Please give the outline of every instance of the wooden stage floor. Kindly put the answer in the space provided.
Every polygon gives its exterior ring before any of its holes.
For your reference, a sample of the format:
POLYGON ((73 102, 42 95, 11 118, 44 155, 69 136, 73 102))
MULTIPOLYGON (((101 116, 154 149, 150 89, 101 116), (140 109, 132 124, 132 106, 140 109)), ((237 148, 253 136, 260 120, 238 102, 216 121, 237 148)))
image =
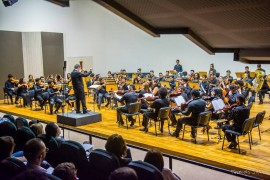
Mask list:
MULTIPOLYGON (((270 132, 266 132, 262 133, 262 139, 260 142, 257 129, 254 129, 253 136, 254 145, 252 146, 252 150, 249 149, 248 136, 240 137, 240 144, 242 153, 238 155, 238 150, 231 150, 226 148, 229 144, 226 140, 225 144, 225 150, 221 150, 222 142, 218 143, 218 139, 213 138, 217 136, 217 129, 210 129, 210 140, 208 143, 206 134, 203 134, 199 128, 198 133, 197 144, 194 144, 190 137, 190 129, 188 126, 184 141, 168 135, 167 126, 165 121, 164 133, 157 136, 154 135, 154 127, 150 127, 149 132, 146 133, 139 131, 138 119, 133 128, 126 129, 125 127, 119 127, 116 123, 116 111, 109 108, 105 108, 104 104, 99 112, 95 107, 98 112, 102 113, 102 122, 76 127, 74 129, 85 131, 100 136, 107 137, 114 133, 117 133, 123 136, 129 144, 141 146, 147 148, 156 148, 165 153, 174 155, 211 165, 230 170, 233 172, 244 173, 251 176, 255 176, 264 179, 270 179, 270 132)), ((38 119, 49 122, 56 122, 56 115, 45 114, 44 111, 34 111, 29 108, 20 108, 13 105, 8 105, 3 103, 3 99, 0 102, 0 112, 13 114, 31 119, 38 119)), ((270 101, 267 94, 265 98, 265 103, 259 106, 257 101, 251 110, 251 117, 256 115, 259 111, 266 110, 266 117, 270 116, 270 101)), ((264 131, 270 128, 270 121, 266 118, 261 127, 261 131, 264 131)), ((90 103, 93 97, 87 97, 87 105, 89 109, 93 110, 93 104, 90 103)), ((213 122, 212 127, 216 126, 213 122)))

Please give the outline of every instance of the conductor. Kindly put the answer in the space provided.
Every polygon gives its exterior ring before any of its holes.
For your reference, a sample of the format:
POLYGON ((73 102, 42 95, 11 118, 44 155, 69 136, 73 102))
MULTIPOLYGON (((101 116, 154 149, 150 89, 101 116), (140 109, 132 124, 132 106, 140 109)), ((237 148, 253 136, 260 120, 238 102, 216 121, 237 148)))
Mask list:
POLYGON ((95 75, 91 72, 85 73, 85 74, 81 72, 81 66, 78 64, 77 63, 74 67, 74 69, 71 73, 71 78, 74 91, 74 92, 76 99, 76 113, 81 113, 80 108, 80 102, 81 102, 83 110, 83 114, 86 114, 88 112, 87 110, 85 98, 84 87, 82 77, 86 77, 90 75, 92 76, 95 75))

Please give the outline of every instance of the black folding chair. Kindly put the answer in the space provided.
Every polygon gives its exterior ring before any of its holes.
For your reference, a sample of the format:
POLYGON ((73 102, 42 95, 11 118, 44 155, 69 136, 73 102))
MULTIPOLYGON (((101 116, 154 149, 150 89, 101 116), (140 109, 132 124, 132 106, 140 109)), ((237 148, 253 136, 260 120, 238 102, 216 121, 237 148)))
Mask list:
MULTIPOLYGON (((208 126, 211 119, 212 112, 210 111, 207 111, 200 113, 198 117, 198 121, 196 125, 192 125, 184 124, 182 139, 182 140, 184 139, 185 127, 187 125, 192 127, 190 128, 195 128, 196 131, 197 131, 197 128, 207 128, 207 127, 208 126)), ((207 134, 208 140, 209 142, 209 133, 208 129, 207 129, 207 134)), ((196 132, 195 137, 195 143, 196 145, 197 132, 196 132)))
POLYGON ((241 132, 239 132, 231 130, 227 130, 225 131, 223 140, 222 149, 223 150, 225 138, 226 137, 225 134, 228 133, 236 136, 237 137, 237 141, 239 148, 239 155, 240 153, 240 147, 239 136, 243 136, 247 134, 248 134, 250 148, 251 150, 251 136, 250 136, 253 126, 254 122, 256 118, 255 117, 251 117, 253 118, 246 119, 243 124, 241 132))
MULTIPOLYGON (((121 114, 126 116, 126 127, 128 130, 128 117, 138 116, 139 120, 139 126, 140 124, 140 118, 139 114, 140 116, 141 103, 135 102, 137 103, 132 103, 128 105, 128 113, 121 113, 121 114)), ((117 123, 119 123, 118 125, 120 126, 120 121, 117 123)))
MULTIPOLYGON (((170 118, 169 117, 171 109, 170 107, 162 107, 164 108, 160 108, 160 110, 159 110, 157 119, 153 119, 154 121, 155 129, 155 133, 157 137, 157 132, 156 125, 157 121, 159 123, 159 127, 160 127, 160 123, 163 121, 167 120, 169 121, 170 118)), ((170 135, 170 131, 169 122, 168 123, 168 129, 170 135)), ((151 118, 150 119, 151 121, 151 118)))
MULTIPOLYGON (((254 122, 253 127, 254 128, 258 127, 259 137, 261 141, 261 135, 260 126, 262 123, 264 119, 265 115, 266 112, 264 111, 260 112, 256 115, 256 118, 254 122)), ((251 139, 253 145, 252 133, 251 134, 251 139)))

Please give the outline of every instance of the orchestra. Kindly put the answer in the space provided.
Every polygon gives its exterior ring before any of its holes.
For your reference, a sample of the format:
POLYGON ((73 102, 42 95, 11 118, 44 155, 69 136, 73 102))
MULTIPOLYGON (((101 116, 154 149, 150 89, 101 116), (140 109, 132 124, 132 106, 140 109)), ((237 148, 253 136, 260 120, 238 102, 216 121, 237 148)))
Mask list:
MULTIPOLYGON (((200 78, 200 74, 194 70, 190 70, 189 74, 185 73, 179 60, 177 60, 173 70, 167 71, 165 77, 161 71, 157 78, 152 70, 148 73, 142 73, 141 68, 138 68, 136 73, 133 74, 127 73, 125 69, 121 69, 120 73, 114 73, 108 71, 107 76, 103 77, 98 74, 94 75, 92 71, 81 73, 81 66, 76 64, 73 73, 67 73, 66 78, 58 74, 55 75, 49 74, 46 80, 44 76, 34 79, 32 75, 28 75, 28 81, 24 78, 17 80, 9 73, 8 79, 5 83, 4 89, 12 104, 14 95, 16 105, 20 96, 23 100, 23 107, 31 106, 33 100, 37 101, 42 110, 48 101, 50 109, 50 114, 57 114, 60 107, 63 107, 63 102, 74 108, 74 104, 69 103, 72 100, 76 101, 76 112, 80 114, 80 103, 83 108, 83 113, 87 113, 85 98, 85 93, 82 82, 82 77, 86 77, 91 76, 86 83, 88 87, 92 85, 100 85, 94 91, 94 101, 97 101, 97 106, 100 111, 105 98, 106 102, 105 108, 111 104, 112 99, 116 110, 116 114, 117 122, 121 125, 125 125, 121 115, 128 112, 128 104, 136 102, 141 102, 141 113, 143 113, 142 131, 147 132, 149 125, 149 118, 156 119, 160 108, 165 107, 172 106, 170 116, 171 123, 170 126, 176 126, 176 130, 172 135, 178 138, 183 123, 195 123, 199 113, 205 111, 212 111, 212 119, 218 119, 221 117, 235 120, 232 113, 236 113, 235 108, 239 109, 250 96, 256 97, 257 92, 259 99, 259 104, 263 104, 263 99, 265 95, 269 90, 269 76, 267 76, 265 70, 258 64, 254 79, 250 75, 249 67, 246 65, 243 75, 240 79, 233 79, 230 70, 227 70, 225 76, 221 76, 214 68, 214 64, 211 64, 208 76, 204 73, 200 78), (218 99, 222 100, 225 105, 223 109, 215 110, 213 103, 218 99), (112 84, 116 86, 117 91, 109 91, 106 87, 112 84), (198 84, 198 89, 190 86, 191 83, 198 84), (179 119, 175 118, 177 114, 186 116, 179 119), (183 101, 181 104, 177 104, 180 96, 183 101), (165 82, 170 86, 165 86, 165 82), (118 107, 119 102, 122 106, 118 107), (244 101, 240 98, 244 97, 244 101)), ((132 117, 128 117, 131 128, 136 121, 132 117)), ((234 137, 229 137, 232 142, 230 147, 234 148, 237 146, 234 141, 234 137)), ((192 129, 191 136, 196 137, 196 131, 192 129)), ((160 130, 162 133, 164 122, 161 122, 160 130)), ((225 129, 232 128, 226 123, 225 129)))

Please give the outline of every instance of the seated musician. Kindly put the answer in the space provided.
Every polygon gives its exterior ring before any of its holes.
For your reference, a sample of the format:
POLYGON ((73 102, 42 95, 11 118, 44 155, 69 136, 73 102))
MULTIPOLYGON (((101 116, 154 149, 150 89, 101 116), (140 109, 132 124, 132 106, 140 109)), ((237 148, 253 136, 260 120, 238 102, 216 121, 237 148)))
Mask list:
POLYGON ((209 81, 209 89, 210 91, 215 87, 217 86, 217 80, 214 74, 210 74, 209 81))
POLYGON ((263 100, 264 96, 267 92, 268 91, 270 90, 270 89, 267 82, 267 76, 265 76, 263 77, 263 81, 264 81, 262 86, 260 90, 258 91, 259 99, 260 100, 259 104, 263 104, 263 100))
POLYGON ((37 78, 35 79, 36 83, 34 86, 35 96, 34 94, 35 99, 39 101, 39 104, 40 106, 42 110, 45 103, 48 99, 48 97, 43 93, 46 89, 46 87, 44 87, 40 80, 40 78, 37 78))
POLYGON ((200 77, 199 73, 195 73, 194 76, 194 77, 192 81, 192 82, 197 83, 201 82, 200 81, 200 77))
POLYGON ((12 74, 9 74, 8 77, 8 79, 5 83, 5 91, 9 97, 11 101, 11 104, 13 104, 13 100, 12 96, 15 95, 16 95, 15 87, 16 81, 16 79, 15 81, 12 74))
POLYGON ((191 71, 190 69, 190 74, 192 81, 194 79, 195 73, 193 69, 191 71))
MULTIPOLYGON (((225 102, 223 103, 227 103, 224 101, 224 97, 221 89, 219 88, 214 88, 212 92, 211 93, 211 97, 213 97, 213 98, 210 103, 206 105, 206 109, 210 111, 214 112, 214 107, 213 109, 212 101, 219 100, 217 99, 221 99, 225 102)), ((212 113, 212 119, 216 119, 215 120, 219 119, 220 115, 219 117, 219 114, 215 113, 212 113)))
POLYGON ((148 78, 151 78, 152 79, 156 77, 154 74, 154 71, 152 70, 150 70, 150 72, 148 76, 148 78))
MULTIPOLYGON (((134 90, 134 86, 132 85, 130 85, 129 88, 129 92, 126 93, 119 99, 115 97, 119 102, 125 102, 125 106, 123 107, 118 107, 117 110, 117 121, 120 122, 121 125, 125 124, 124 123, 122 116, 121 112, 122 113, 127 113, 128 111, 128 106, 129 104, 137 102, 138 97, 134 90)), ((133 126, 135 122, 135 118, 134 120, 133 117, 128 117, 128 120, 131 121, 130 127, 131 126, 133 126)))
MULTIPOLYGON (((155 100, 151 105, 150 107, 156 110, 153 112, 145 112, 143 115, 143 120, 142 125, 145 127, 139 130, 142 131, 148 132, 148 128, 149 118, 156 120, 157 119, 160 108, 166 107, 170 107, 169 106, 170 103, 168 98, 167 97, 167 89, 163 87, 159 89, 159 96, 160 98, 155 100)), ((163 129, 164 121, 161 121, 160 131, 163 132, 163 129)))
POLYGON ((143 77, 143 76, 141 72, 141 68, 138 68, 137 70, 137 74, 136 74, 138 78, 139 75, 142 79, 143 77))
POLYGON ((150 90, 149 85, 148 83, 143 83, 142 88, 142 89, 139 94, 138 97, 138 98, 142 100, 140 100, 141 102, 141 109, 148 109, 148 104, 146 100, 144 98, 144 94, 149 93, 153 94, 152 93, 150 90))
MULTIPOLYGON (((244 105, 245 99, 245 98, 242 94, 238 94, 237 97, 237 106, 232 109, 228 117, 228 120, 233 120, 233 125, 231 125, 227 124, 222 127, 222 129, 224 132, 224 134, 226 130, 231 130, 236 131, 241 133, 242 126, 244 122, 247 118, 249 118, 250 111, 249 108, 244 105)), ((236 141, 236 137, 237 136, 226 133, 226 139, 231 143, 229 146, 229 148, 233 149, 237 147, 238 145, 236 141)))
POLYGON ((98 106, 97 104, 99 111, 100 109, 100 108, 103 98, 106 98, 107 100, 107 104, 104 106, 107 107, 109 105, 111 101, 111 97, 106 90, 106 85, 103 78, 100 78, 99 80, 100 84, 99 82, 100 87, 99 87, 97 92, 98 102, 98 106))
POLYGON ((33 75, 30 74, 28 77, 28 83, 35 83, 35 81, 33 75))
POLYGON ((214 68, 214 64, 212 64, 214 63, 210 64, 209 75, 212 74, 213 74, 215 78, 216 74, 216 69, 214 68))
POLYGON ((229 70, 226 71, 226 76, 225 77, 229 79, 233 79, 233 77, 231 75, 231 71, 229 70))
POLYGON ((136 74, 136 76, 133 80, 133 84, 139 84, 141 79, 141 76, 136 74))
MULTIPOLYGON (((129 90, 129 87, 127 83, 126 82, 126 78, 122 78, 119 84, 118 85, 118 90, 126 91, 129 90)), ((116 102, 120 101, 115 97, 113 98, 114 102, 114 107, 118 107, 118 103, 116 102)), ((123 102, 119 102, 123 105, 125 104, 123 102)))
POLYGON ((175 69, 174 72, 172 75, 174 80, 177 80, 178 76, 179 78, 179 74, 175 69))
POLYGON ((158 81, 160 82, 161 81, 165 81, 165 77, 164 77, 162 72, 159 73, 158 81))
MULTIPOLYGON (((170 116, 171 122, 172 120, 172 124, 171 125, 173 126, 177 124, 177 120, 176 119, 175 114, 177 114, 181 112, 180 109, 180 107, 174 107, 176 108, 172 108, 170 116)), ((185 87, 183 86, 179 86, 177 89, 177 93, 181 93, 180 96, 181 96, 185 99, 186 103, 188 101, 188 97, 186 93, 185 92, 185 87)))
MULTIPOLYGON (((186 109, 186 110, 180 112, 188 117, 191 113, 191 116, 189 117, 180 118, 177 123, 177 126, 175 131, 172 135, 176 137, 179 137, 179 134, 182 128, 183 124, 193 125, 197 125, 198 119, 198 117, 200 113, 205 111, 206 103, 205 101, 200 98, 200 94, 199 90, 195 89, 194 88, 191 92, 192 98, 193 99, 188 105, 186 109)), ((194 138, 196 137, 196 129, 192 128, 191 133, 191 137, 194 138)))
POLYGON ((249 66, 247 66, 246 65, 245 70, 244 72, 247 79, 246 78, 246 82, 250 84, 250 85, 254 85, 252 83, 252 79, 250 75, 249 66))
POLYGON ((243 94, 245 98, 247 98, 249 93, 249 89, 248 88, 244 88, 244 84, 243 80, 237 80, 235 83, 237 90, 239 93, 239 94, 243 94))
POLYGON ((181 81, 181 85, 185 87, 185 92, 187 95, 190 100, 191 98, 191 88, 188 83, 188 79, 185 77, 183 77, 181 81))
POLYGON ((48 85, 47 91, 49 95, 49 100, 50 110, 50 114, 53 114, 53 108, 54 104, 56 108, 54 112, 56 114, 57 114, 59 109, 62 105, 62 101, 60 97, 58 95, 60 94, 60 90, 59 92, 58 87, 56 87, 53 81, 49 80, 48 83, 49 87, 48 85))
POLYGON ((230 92, 228 94, 229 96, 228 103, 231 105, 235 104, 237 100, 237 97, 239 93, 237 90, 237 86, 233 84, 234 85, 230 85, 229 89, 230 87, 230 92))
POLYGON ((25 78, 21 78, 19 81, 17 92, 16 100, 15 104, 16 103, 17 105, 19 97, 21 97, 23 100, 23 105, 24 107, 30 105, 31 101, 30 103, 30 96, 28 90, 28 86, 27 82, 25 78))
POLYGON ((67 80, 66 78, 67 83, 71 82, 71 73, 67 73, 67 80))
POLYGON ((44 76, 40 76, 40 79, 42 84, 47 83, 45 81, 45 77, 44 76))

